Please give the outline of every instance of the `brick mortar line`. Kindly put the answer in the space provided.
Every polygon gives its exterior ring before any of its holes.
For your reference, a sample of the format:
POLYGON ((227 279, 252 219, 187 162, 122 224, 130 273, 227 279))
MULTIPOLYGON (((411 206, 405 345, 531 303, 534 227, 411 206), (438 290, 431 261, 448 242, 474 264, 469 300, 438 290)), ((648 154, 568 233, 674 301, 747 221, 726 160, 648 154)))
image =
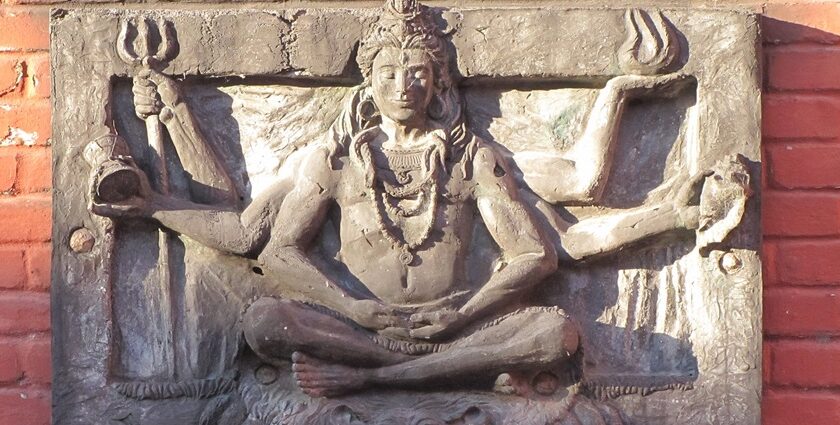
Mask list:
MULTIPOLYGON (((762 93, 767 94, 779 95, 782 94, 798 95, 797 96, 818 94, 835 95, 840 95, 840 87, 836 87, 832 88, 796 89, 781 89, 775 88, 771 90, 766 90, 762 93)), ((838 49, 838 56, 840 56, 840 49, 838 49)))
POLYGON ((5 395, 9 395, 3 393, 13 393, 21 389, 25 389, 32 392, 38 393, 42 392, 47 396, 51 396, 50 386, 42 384, 40 387, 30 387, 24 388, 14 387, 0 386, 0 396, 5 395))
POLYGON ((783 235, 762 233, 762 237, 764 242, 800 242, 840 242, 840 230, 838 234, 824 235, 783 235))
POLYGON ((817 100, 840 101, 840 97, 838 97, 836 93, 831 92, 827 93, 823 90, 807 91, 809 92, 802 93, 783 91, 779 91, 768 89, 764 89, 762 92, 762 103, 769 100, 774 100, 784 98, 784 99, 817 100), (769 97, 766 95, 772 95, 769 97))
POLYGON ((840 148, 840 143, 837 143, 837 138, 828 137, 822 138, 812 138, 802 137, 804 138, 790 139, 786 139, 776 140, 772 138, 766 138, 761 147, 766 147, 775 146, 781 144, 789 144, 795 146, 803 146, 824 147, 833 145, 840 148))
POLYGON ((796 189, 774 190, 766 190, 761 194, 765 196, 769 193, 777 192, 781 193, 802 194, 809 194, 820 193, 826 195, 831 194, 836 195, 840 198, 840 192, 837 191, 837 189, 821 188, 807 188, 803 189, 796 189))
MULTIPOLYGON (((785 187, 774 181, 764 187, 763 196, 767 196, 769 192, 774 193, 768 196, 783 196, 780 193, 790 194, 792 196, 813 196, 817 195, 831 199, 835 198, 840 199, 840 192, 837 187, 810 187, 800 188, 802 187, 792 188, 785 187), (828 193, 828 191, 834 191, 834 193, 828 193)), ((776 174, 771 172, 770 174, 774 176, 776 174)))
POLYGON ((0 55, 12 54, 19 53, 28 53, 26 54, 35 53, 48 53, 50 49, 32 48, 24 48, 10 49, 0 48, 0 55))
MULTIPOLYGON (((784 287, 778 288, 780 287, 774 287, 770 286, 770 287, 764 286, 764 293, 765 295, 772 292, 786 292, 787 290, 791 290, 795 289, 799 291, 810 292, 808 291, 810 288, 811 292, 824 291, 827 289, 829 290, 834 289, 838 288, 814 288, 804 287, 806 288, 798 287, 792 288, 784 287)), ((836 331, 840 332, 840 326, 838 326, 836 331)), ((838 292, 837 297, 840 298, 840 292, 838 292)))
POLYGON ((766 389, 792 391, 811 393, 816 390, 830 393, 840 395, 840 384, 814 386, 810 386, 799 384, 778 384, 771 381, 765 384, 766 389))
POLYGON ((40 248, 52 245, 48 240, 47 242, 0 242, 0 249, 5 248, 18 249, 25 250, 28 248, 36 247, 40 248))
POLYGON ((48 288, 44 290, 33 290, 17 288, 0 288, 0 295, 4 295, 10 293, 15 293, 13 292, 32 294, 39 294, 50 295, 50 291, 48 288))
POLYGON ((817 337, 813 336, 778 335, 777 335, 765 335, 765 342, 775 342, 798 343, 835 343, 840 344, 840 335, 836 336, 821 336, 817 337))
POLYGON ((823 387, 809 388, 785 386, 778 386, 765 383, 765 397, 767 389, 775 392, 779 391, 799 394, 822 395, 840 395, 840 388, 837 389, 829 387, 823 387))
POLYGON ((6 335, 0 335, 0 343, 5 343, 18 342, 37 339, 42 340, 49 340, 51 343, 52 337, 52 333, 49 331, 40 331, 36 332, 32 332, 31 334, 22 336, 6 335))
POLYGON ((763 46, 770 49, 765 49, 763 53, 767 54, 777 52, 786 53, 790 52, 803 53, 811 53, 811 51, 819 51, 823 49, 840 50, 840 44, 809 42, 779 44, 769 43, 765 42, 763 46))
POLYGON ((26 294, 43 295, 47 295, 50 293, 47 291, 35 291, 19 289, 13 289, 9 290, 0 290, 0 294, 6 295, 13 294, 11 295, 20 294, 26 294))
POLYGON ((766 136, 762 135, 762 141, 761 145, 764 146, 771 144, 789 142, 802 140, 809 141, 817 142, 823 144, 837 143, 840 141, 840 137, 836 136, 818 136, 816 137, 812 136, 802 137, 804 136, 788 137, 770 136, 766 136))

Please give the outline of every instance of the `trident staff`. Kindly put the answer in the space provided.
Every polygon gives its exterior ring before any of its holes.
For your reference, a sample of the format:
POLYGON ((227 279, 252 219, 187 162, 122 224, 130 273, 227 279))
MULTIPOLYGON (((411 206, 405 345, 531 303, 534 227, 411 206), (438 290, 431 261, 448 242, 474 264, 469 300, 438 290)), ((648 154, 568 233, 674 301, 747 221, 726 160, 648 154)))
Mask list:
MULTIPOLYGON (((116 49, 121 59, 133 68, 136 75, 162 69, 175 56, 176 44, 171 25, 162 19, 158 19, 154 28, 146 18, 139 18, 133 25, 128 18, 122 21, 116 49), (158 31, 160 42, 155 52, 152 52, 152 29, 158 31), (132 28, 137 36, 133 42, 128 39, 132 28)), ((174 336, 175 320, 174 314, 172 279, 170 273, 170 234, 161 228, 159 232, 159 251, 160 295, 158 306, 169 311, 163 311, 161 315, 169 318, 169 325, 163 337, 165 342, 165 355, 169 362, 170 373, 174 376, 176 368, 175 361, 174 336)), ((154 174, 157 191, 163 195, 170 195, 168 170, 164 145, 163 127, 158 114, 149 114, 145 119, 149 145, 153 151, 155 167, 154 174)))

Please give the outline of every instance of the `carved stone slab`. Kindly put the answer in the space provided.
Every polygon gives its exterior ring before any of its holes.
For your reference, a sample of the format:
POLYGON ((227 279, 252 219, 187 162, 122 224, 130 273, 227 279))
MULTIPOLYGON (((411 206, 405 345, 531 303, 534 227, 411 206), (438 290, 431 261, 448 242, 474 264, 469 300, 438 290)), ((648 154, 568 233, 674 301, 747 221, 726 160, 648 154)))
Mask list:
MULTIPOLYGON (((432 178, 430 241, 408 249, 408 243, 375 225, 360 225, 368 244, 350 249, 347 220, 372 220, 372 210, 353 217, 354 204, 336 193, 323 221, 307 226, 309 216, 296 216, 329 187, 289 208, 293 193, 304 186, 301 179, 321 183, 313 169, 327 164, 332 172, 351 173, 359 163, 350 151, 308 163, 304 158, 333 135, 348 112, 365 116, 361 106, 349 107, 370 81, 356 60, 370 32, 393 12, 386 8, 347 8, 320 1, 309 7, 255 9, 173 5, 170 10, 88 8, 54 10, 52 15, 54 219, 52 314, 54 332, 53 424, 257 425, 256 424, 760 424, 761 366, 761 267, 759 257, 760 61, 757 17, 732 10, 518 7, 430 8, 426 24, 446 45, 461 130, 440 140, 461 141, 443 149, 442 170, 432 178), (529 289, 485 309, 455 334, 419 338, 393 337, 295 284, 314 275, 299 270, 319 269, 317 286, 334 283, 351 299, 377 292, 367 279, 389 276, 381 262, 393 255, 407 285, 421 290, 463 282, 463 291, 447 291, 441 302, 453 302, 459 316, 480 302, 473 295, 503 280, 529 289), (407 367, 391 379, 356 385, 361 377, 332 393, 307 376, 330 370, 353 349, 352 338, 308 346, 302 342, 327 326, 365 336, 391 352, 453 373, 433 380, 417 371, 420 384, 398 384, 399 377, 423 368, 407 367), (231 213, 246 223, 260 201, 265 214, 254 221, 278 220, 259 247, 213 231, 231 213), (591 151, 607 159, 591 177, 598 196, 571 196, 570 186, 590 163, 566 159, 587 151, 586 141, 609 142, 591 151), (165 82, 154 81, 164 108, 144 115, 140 71, 151 66, 177 88, 178 99, 164 99, 165 82), (159 214, 120 216, 110 209, 143 192, 143 175, 161 200, 159 214), (285 345, 261 345, 289 323, 307 330, 289 352, 285 345), (482 154, 493 158, 486 177, 508 188, 503 198, 482 198, 482 154), (528 240, 540 245, 547 277, 523 265, 528 240), (288 248, 300 248, 306 266, 274 269, 270 254, 289 264, 288 248), (273 244, 289 229, 305 228, 306 244, 273 244), (431 255, 427 245, 445 246, 460 235, 452 255, 431 255), (599 116, 614 124, 595 137, 599 116), (227 170, 205 181, 200 174, 210 169, 227 170), (484 343, 476 361, 469 341, 484 343), (445 269, 463 269, 463 277, 447 277, 445 269), (465 209, 464 234, 457 217, 465 209), (472 164, 474 177, 458 164, 472 164)), ((378 167, 404 184, 388 194, 397 201, 379 222, 411 223, 392 217, 413 215, 398 189, 417 176, 398 176, 396 154, 378 167)), ((364 359, 342 365, 336 379, 410 362, 364 359)), ((417 313, 433 310, 406 302, 386 302, 417 313)), ((367 165, 377 167, 375 141, 367 165)), ((414 2, 387 2, 400 11, 414 2)), ((406 35, 423 28, 396 25, 406 35)), ((412 63, 406 54, 397 67, 412 63)))

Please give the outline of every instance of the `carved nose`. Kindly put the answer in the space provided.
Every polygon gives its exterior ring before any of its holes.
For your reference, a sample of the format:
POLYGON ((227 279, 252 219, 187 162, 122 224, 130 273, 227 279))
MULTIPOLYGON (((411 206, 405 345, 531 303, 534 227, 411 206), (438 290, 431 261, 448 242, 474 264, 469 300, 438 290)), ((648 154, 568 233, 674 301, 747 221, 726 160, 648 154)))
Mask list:
POLYGON ((407 89, 407 79, 404 73, 398 72, 395 77, 395 90, 397 94, 401 95, 406 93, 407 89))

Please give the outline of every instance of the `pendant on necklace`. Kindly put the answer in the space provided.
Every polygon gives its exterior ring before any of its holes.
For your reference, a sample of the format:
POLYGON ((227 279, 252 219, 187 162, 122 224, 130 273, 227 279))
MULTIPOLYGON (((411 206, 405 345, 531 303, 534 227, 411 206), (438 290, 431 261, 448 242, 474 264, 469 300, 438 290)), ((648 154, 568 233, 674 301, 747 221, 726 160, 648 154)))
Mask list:
POLYGON ((411 252, 406 249, 403 249, 400 253, 398 257, 400 261, 403 265, 408 266, 414 261, 414 256, 411 252))

